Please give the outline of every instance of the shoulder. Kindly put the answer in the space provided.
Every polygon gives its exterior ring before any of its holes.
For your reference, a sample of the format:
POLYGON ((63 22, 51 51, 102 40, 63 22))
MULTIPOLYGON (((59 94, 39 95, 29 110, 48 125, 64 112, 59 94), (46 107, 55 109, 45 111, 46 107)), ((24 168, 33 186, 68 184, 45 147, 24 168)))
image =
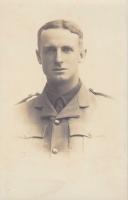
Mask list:
POLYGON ((109 95, 101 92, 98 92, 94 90, 91 88, 89 88, 89 91, 92 95, 106 98, 111 99, 113 98, 109 95))
POLYGON ((35 114, 36 116, 37 110, 36 108, 35 110, 36 105, 36 101, 37 103, 39 99, 40 99, 41 95, 40 93, 33 93, 35 94, 30 94, 26 97, 22 99, 15 104, 15 109, 16 113, 20 115, 25 117, 25 116, 29 118, 30 116, 30 118, 34 116, 35 114))
POLYGON ((25 103, 33 101, 31 100, 36 100, 36 98, 40 96, 40 93, 36 93, 34 94, 30 94, 26 97, 17 102, 16 105, 19 105, 25 103))
POLYGON ((108 125, 107 128, 112 126, 109 124, 114 123, 115 113, 114 115, 115 109, 116 100, 110 95, 106 93, 98 91, 93 90, 95 89, 89 88, 89 92, 91 97, 93 100, 93 104, 92 108, 93 107, 95 111, 94 114, 96 118, 96 121, 99 121, 100 119, 100 125, 103 125, 101 126, 106 127, 106 123, 108 125))
POLYGON ((103 124, 103 120, 105 124, 107 119, 108 122, 109 120, 113 114, 115 112, 113 112, 115 105, 115 100, 112 96, 105 92, 98 91, 91 88, 89 88, 88 91, 89 91, 90 103, 90 110, 92 111, 96 118, 96 120, 100 120, 103 124))
POLYGON ((108 104, 112 102, 113 98, 112 96, 106 93, 99 91, 97 91, 91 88, 88 89, 90 98, 92 102, 96 104, 100 104, 104 103, 108 104))
POLYGON ((42 108, 40 107, 37 108, 36 106, 40 99, 40 102, 42 102, 41 100, 42 94, 38 93, 36 93, 34 94, 28 95, 28 96, 22 99, 18 102, 15 104, 14 109, 14 113, 15 121, 20 128, 20 130, 18 129, 19 132, 21 132, 21 129, 25 134, 30 133, 36 134, 33 132, 38 132, 38 128, 40 130, 42 126, 42 117, 41 119, 42 113, 42 108))

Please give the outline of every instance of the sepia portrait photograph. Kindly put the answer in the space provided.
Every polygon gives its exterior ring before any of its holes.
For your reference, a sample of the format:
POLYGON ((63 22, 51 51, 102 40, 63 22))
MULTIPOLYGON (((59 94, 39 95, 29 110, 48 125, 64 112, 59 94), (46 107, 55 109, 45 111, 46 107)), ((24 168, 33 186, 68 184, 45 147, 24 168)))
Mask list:
POLYGON ((117 200, 127 200, 128 196, 127 191, 128 184, 127 169, 128 160, 127 127, 127 49, 126 4, 125 0, 53 0, 30 0, 0 0, 0 7, 1 33, 0 41, 1 45, 0 66, 0 92, 1 96, 0 109, 0 200, 117 200))

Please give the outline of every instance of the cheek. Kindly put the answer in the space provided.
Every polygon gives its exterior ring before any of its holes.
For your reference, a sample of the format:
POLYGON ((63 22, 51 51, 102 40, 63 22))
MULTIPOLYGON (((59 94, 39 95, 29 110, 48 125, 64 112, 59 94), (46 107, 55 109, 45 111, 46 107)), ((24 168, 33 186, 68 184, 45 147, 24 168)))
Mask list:
POLYGON ((45 66, 49 65, 51 61, 51 57, 50 57, 46 55, 47 56, 43 55, 42 58, 42 62, 44 67, 45 66))
POLYGON ((74 63, 78 62, 80 54, 76 51, 74 52, 67 57, 70 62, 74 62, 74 63))
POLYGON ((78 61, 78 57, 74 55, 73 55, 69 57, 64 61, 67 61, 67 63, 77 65, 79 60, 78 61))

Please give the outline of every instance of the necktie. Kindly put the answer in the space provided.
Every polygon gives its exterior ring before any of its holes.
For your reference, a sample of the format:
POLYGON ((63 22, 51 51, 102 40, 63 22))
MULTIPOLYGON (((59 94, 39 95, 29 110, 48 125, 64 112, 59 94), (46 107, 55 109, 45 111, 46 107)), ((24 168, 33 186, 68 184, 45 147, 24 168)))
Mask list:
POLYGON ((57 112, 58 113, 63 109, 65 105, 63 99, 62 98, 58 98, 55 103, 55 108, 57 112))

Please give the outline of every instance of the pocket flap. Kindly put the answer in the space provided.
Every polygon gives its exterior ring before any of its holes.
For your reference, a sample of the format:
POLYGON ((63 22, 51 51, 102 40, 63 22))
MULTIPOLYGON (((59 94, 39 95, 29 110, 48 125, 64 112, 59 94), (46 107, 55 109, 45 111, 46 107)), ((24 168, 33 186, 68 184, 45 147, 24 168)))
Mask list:
POLYGON ((87 127, 86 123, 85 123, 81 120, 77 118, 73 118, 75 119, 69 119, 69 127, 70 137, 86 137, 90 138, 92 137, 91 132, 91 128, 87 127))

